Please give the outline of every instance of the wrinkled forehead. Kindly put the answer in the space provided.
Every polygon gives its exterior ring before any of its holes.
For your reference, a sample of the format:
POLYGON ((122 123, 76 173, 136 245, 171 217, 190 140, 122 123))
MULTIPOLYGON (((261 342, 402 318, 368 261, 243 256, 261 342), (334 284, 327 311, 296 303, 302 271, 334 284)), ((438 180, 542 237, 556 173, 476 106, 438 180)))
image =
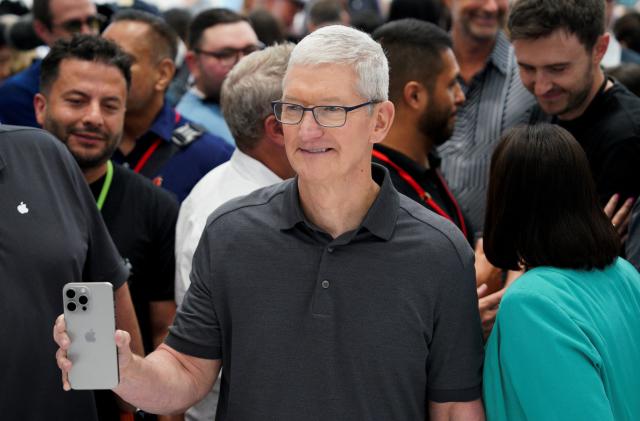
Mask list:
POLYGON ((353 66, 346 64, 324 63, 326 64, 290 64, 283 80, 283 98, 303 102, 313 103, 319 100, 325 101, 330 100, 337 101, 342 100, 347 101, 353 98, 360 98, 357 88, 358 82, 357 74, 353 66))

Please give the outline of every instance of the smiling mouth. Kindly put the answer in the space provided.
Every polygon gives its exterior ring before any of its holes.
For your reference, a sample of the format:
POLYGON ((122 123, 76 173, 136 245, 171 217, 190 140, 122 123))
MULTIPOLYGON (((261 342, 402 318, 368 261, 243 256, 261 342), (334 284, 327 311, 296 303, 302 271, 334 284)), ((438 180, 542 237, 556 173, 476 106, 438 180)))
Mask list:
POLYGON ((308 153, 317 154, 326 152, 330 150, 330 148, 301 148, 301 151, 308 153))

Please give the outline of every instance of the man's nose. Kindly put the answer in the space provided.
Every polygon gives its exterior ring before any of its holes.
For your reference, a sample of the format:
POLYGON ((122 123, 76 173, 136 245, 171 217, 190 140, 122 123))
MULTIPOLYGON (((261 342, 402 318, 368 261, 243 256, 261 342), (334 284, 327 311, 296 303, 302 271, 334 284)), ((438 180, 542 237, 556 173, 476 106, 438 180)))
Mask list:
POLYGON ((312 138, 321 135, 323 127, 319 125, 314 116, 312 110, 305 110, 303 113, 302 119, 299 124, 300 126, 300 132, 301 136, 308 138, 312 138))
POLYGON ((83 124, 88 125, 95 127, 102 127, 104 120, 101 106, 98 101, 92 101, 88 106, 83 116, 83 124))
POLYGON ((542 96, 550 91, 553 85, 550 79, 542 72, 537 72, 535 79, 534 91, 534 95, 538 96, 542 96))

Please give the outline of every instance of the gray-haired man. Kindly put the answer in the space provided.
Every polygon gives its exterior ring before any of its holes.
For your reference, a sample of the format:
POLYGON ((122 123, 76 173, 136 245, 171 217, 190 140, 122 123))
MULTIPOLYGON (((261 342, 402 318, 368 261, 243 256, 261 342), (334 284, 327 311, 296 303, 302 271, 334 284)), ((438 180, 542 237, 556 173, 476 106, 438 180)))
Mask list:
MULTIPOLYGON (((222 365, 222 384, 217 419, 331 420, 336 419, 402 420, 447 419, 484 419, 479 396, 483 353, 473 266, 473 252, 454 225, 395 191, 385 169, 371 164, 372 145, 384 139, 394 118, 394 105, 388 101, 388 65, 382 48, 364 33, 342 26, 328 26, 306 37, 293 50, 283 84, 283 100, 274 102, 274 113, 283 126, 286 153, 297 177, 230 202, 217 209, 209 219, 193 261, 191 284, 166 343, 144 360, 129 354, 126 332, 117 332, 122 383, 114 390, 127 401, 155 413, 182 409, 206 394, 222 365)), ((68 342, 62 318, 56 324, 54 336, 63 349, 57 356, 65 377, 71 364, 64 354, 68 342)))

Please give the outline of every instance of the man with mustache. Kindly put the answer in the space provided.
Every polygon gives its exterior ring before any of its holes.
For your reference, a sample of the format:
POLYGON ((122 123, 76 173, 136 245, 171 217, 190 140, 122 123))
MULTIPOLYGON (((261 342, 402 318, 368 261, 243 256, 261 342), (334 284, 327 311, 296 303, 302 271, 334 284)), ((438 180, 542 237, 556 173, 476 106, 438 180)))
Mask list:
MULTIPOLYGON (((173 253, 178 206, 171 193, 155 186, 146 178, 110 161, 122 138, 125 109, 130 81, 130 58, 113 43, 97 36, 78 36, 67 42, 56 43, 42 64, 40 91, 34 99, 36 117, 39 124, 62 141, 78 163, 94 196, 103 219, 118 251, 130 267, 131 273, 128 282, 144 345, 144 353, 150 353, 164 338, 175 313, 173 273, 176 261, 173 253)), ((103 419, 117 419, 117 408, 110 392, 98 392, 96 397, 100 414, 103 419)), ((143 349, 137 351, 143 356, 143 349)))
MULTIPOLYGON (((602 206, 612 197, 625 208, 640 194, 640 179, 637 172, 640 167, 640 99, 615 80, 606 78, 600 65, 608 46, 610 35, 605 32, 605 5, 603 0, 521 0, 515 4, 509 19, 509 27, 523 83, 530 92, 535 95, 539 108, 555 122, 569 131, 586 151, 602 206)), ((619 224, 612 220, 619 233, 624 233, 626 222, 619 224)))

